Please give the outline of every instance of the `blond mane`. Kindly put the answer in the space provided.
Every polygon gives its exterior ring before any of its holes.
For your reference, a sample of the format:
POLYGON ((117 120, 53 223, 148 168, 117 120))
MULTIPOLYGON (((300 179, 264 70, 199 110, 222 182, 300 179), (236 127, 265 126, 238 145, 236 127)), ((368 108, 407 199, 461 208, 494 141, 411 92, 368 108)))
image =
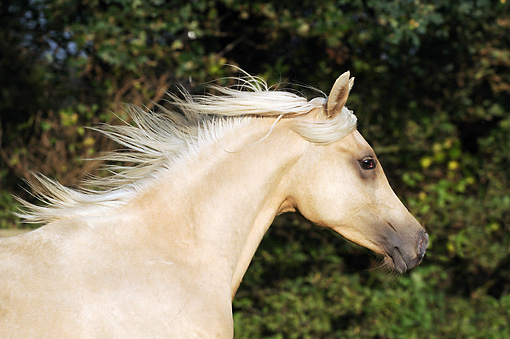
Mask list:
POLYGON ((127 124, 116 126, 106 124, 93 129, 100 132, 126 148, 124 150, 107 153, 99 159, 114 163, 129 163, 130 165, 109 165, 105 167, 113 173, 109 177, 91 179, 86 183, 85 188, 73 189, 64 186, 42 175, 35 175, 43 189, 32 187, 37 197, 43 202, 43 207, 18 199, 26 209, 17 214, 30 223, 43 223, 80 216, 88 215, 92 209, 97 212, 122 205, 131 200, 146 182, 158 178, 161 171, 171 169, 177 161, 192 156, 202 147, 217 140, 227 131, 232 130, 254 118, 276 118, 276 123, 281 119, 292 119, 291 129, 312 143, 326 144, 340 140, 356 128, 356 116, 344 106, 341 113, 331 118, 317 119, 307 118, 307 114, 316 109, 324 110, 327 98, 320 97, 309 100, 292 92, 270 88, 262 78, 248 76, 236 79, 239 84, 233 87, 210 86, 218 95, 209 94, 192 96, 188 91, 181 89, 182 98, 169 94, 170 102, 175 109, 169 109, 158 105, 158 112, 148 111, 132 106, 127 108, 134 125, 127 124))

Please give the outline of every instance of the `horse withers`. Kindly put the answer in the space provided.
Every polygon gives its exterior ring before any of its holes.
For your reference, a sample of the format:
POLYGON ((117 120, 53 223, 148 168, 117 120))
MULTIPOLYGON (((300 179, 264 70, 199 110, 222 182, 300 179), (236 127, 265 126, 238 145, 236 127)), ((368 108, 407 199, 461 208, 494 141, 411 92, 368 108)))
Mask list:
POLYGON ((345 106, 353 81, 346 72, 337 79, 329 96, 308 100, 293 93, 269 88, 261 79, 248 76, 240 79, 238 88, 214 87, 221 95, 193 96, 184 91, 182 100, 173 96, 174 111, 163 108, 157 113, 131 108, 134 125, 101 127, 100 131, 127 148, 103 157, 114 162, 127 161, 131 166, 115 165, 112 176, 97 180, 83 190, 69 189, 39 174, 43 189, 37 193, 46 204, 37 206, 24 202, 27 209, 23 216, 27 221, 46 224, 28 234, 0 240, 0 338, 7 338, 110 338, 143 337, 152 338, 233 337, 233 326, 231 301, 263 236, 277 215, 297 210, 314 223, 332 229, 352 241, 383 255, 387 266, 401 273, 420 264, 428 244, 427 233, 392 191, 375 153, 356 129, 356 117, 345 106))

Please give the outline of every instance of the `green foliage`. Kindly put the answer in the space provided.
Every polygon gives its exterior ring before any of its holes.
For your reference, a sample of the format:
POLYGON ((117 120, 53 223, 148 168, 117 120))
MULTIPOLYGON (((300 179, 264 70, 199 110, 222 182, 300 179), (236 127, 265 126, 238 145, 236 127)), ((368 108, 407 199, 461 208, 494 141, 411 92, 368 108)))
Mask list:
MULTIPOLYGON (((0 190, 0 229, 6 229, 15 228, 19 224, 19 220, 16 216, 11 213, 15 211, 18 206, 16 202, 12 196, 9 192, 4 190, 0 190)), ((0 172, 0 177, 2 175, 0 172)))
POLYGON ((289 216, 279 217, 263 242, 234 301, 236 337, 300 338, 359 337, 501 338, 510 336, 507 322, 510 317, 510 115, 510 25, 508 1, 397 1, 265 1, 215 0, 177 1, 24 0, 0 6, 0 48, 0 228, 13 227, 17 221, 10 212, 17 208, 10 192, 27 198, 17 178, 29 176, 29 170, 39 171, 72 185, 98 164, 79 160, 115 147, 83 127, 115 120, 112 110, 125 119, 125 114, 117 105, 124 102, 153 107, 177 81, 195 93, 203 91, 203 83, 237 73, 223 64, 237 65, 249 72, 277 81, 309 84, 327 92, 336 77, 349 68, 357 81, 348 103, 358 116, 360 130, 373 145, 396 192, 430 232, 430 248, 422 265, 405 276, 394 276, 376 268, 379 260, 366 250, 353 245, 327 231, 316 229, 300 218, 289 216))
POLYGON ((499 299, 489 295, 483 290, 475 291, 468 299, 457 292, 457 286, 452 286, 451 276, 448 271, 438 265, 427 263, 415 269, 405 276, 393 276, 380 270, 362 270, 373 266, 371 257, 365 263, 351 246, 346 246, 344 241, 328 232, 320 230, 312 230, 307 226, 288 226, 289 222, 279 220, 261 246, 234 302, 236 338, 335 338, 339 337, 354 338, 376 337, 399 338, 438 338, 451 337, 474 338, 499 338, 509 336, 510 330, 505 322, 510 314, 508 293, 499 299), (303 239, 298 243, 285 241, 289 233, 303 239), (287 269, 289 262, 300 263, 289 272, 278 272, 287 269), (280 244, 279 251, 283 250, 284 255, 275 254, 275 244, 280 244), (257 277, 268 270, 275 273, 263 278, 257 277), (303 241, 305 237, 312 237, 312 242, 303 241), (300 257, 306 252, 306 259, 300 257))

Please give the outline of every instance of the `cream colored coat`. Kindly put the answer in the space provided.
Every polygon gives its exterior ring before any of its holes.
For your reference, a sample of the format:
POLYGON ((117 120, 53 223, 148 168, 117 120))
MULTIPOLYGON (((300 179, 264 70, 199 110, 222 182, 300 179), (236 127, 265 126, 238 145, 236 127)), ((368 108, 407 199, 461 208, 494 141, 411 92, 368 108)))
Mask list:
MULTIPOLYGON (((0 240, 0 338, 228 338, 234 336, 231 301, 263 236, 277 215, 297 210, 316 224, 333 229, 350 240, 385 256, 388 265, 401 273, 419 264, 425 252, 428 238, 424 230, 394 194, 372 149, 356 130, 330 143, 309 142, 291 126, 297 118, 266 117, 252 119, 228 129, 214 141, 206 143, 170 168, 159 172, 157 178, 137 187, 131 198, 117 205, 81 212, 78 207, 71 217, 55 217, 49 224, 25 235, 0 240), (376 168, 364 168, 371 164, 376 168)), ((305 118, 319 123, 342 113, 349 90, 349 77, 344 74, 335 84, 326 107, 311 109, 305 118)))

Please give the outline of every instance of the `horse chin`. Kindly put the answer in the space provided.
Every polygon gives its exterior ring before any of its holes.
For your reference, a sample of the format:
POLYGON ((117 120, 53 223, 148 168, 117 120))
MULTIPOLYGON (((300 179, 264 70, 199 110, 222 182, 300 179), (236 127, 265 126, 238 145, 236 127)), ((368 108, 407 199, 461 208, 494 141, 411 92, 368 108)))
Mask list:
POLYGON ((391 254, 386 254, 384 258, 384 262, 386 266, 396 271, 401 274, 405 273, 408 269, 409 268, 408 266, 402 257, 402 256, 398 250, 397 250, 392 252, 395 252, 390 255, 391 254))

